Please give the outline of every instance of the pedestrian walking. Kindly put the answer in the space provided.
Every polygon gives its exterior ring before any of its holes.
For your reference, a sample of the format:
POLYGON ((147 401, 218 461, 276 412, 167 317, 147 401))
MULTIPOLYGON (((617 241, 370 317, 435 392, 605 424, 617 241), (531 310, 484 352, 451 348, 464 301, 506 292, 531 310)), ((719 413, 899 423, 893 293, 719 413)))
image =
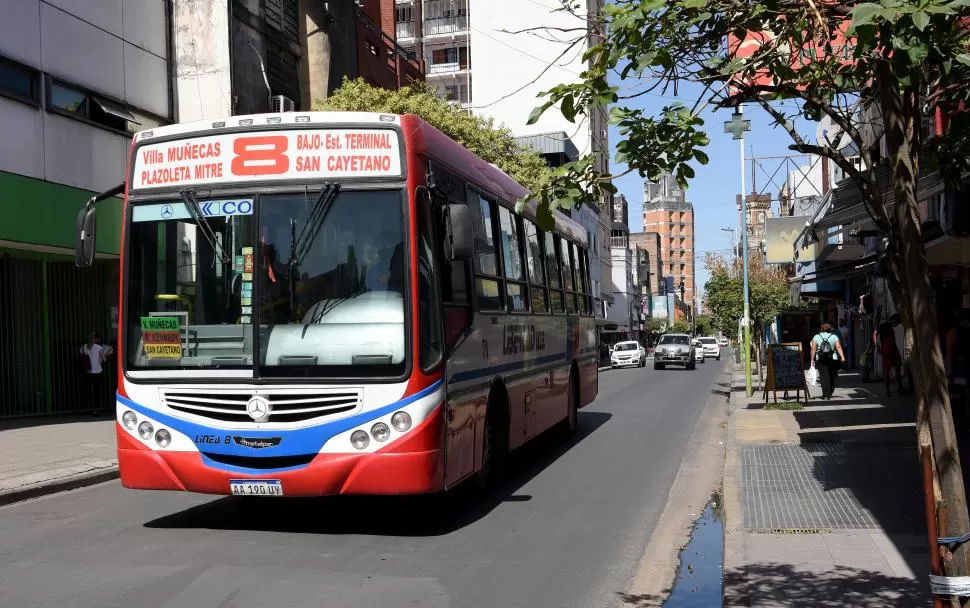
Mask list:
POLYGON ((81 347, 79 357, 79 365, 85 376, 85 407, 93 413, 101 409, 104 404, 100 403, 104 394, 105 379, 104 366, 110 351, 101 344, 100 333, 92 331, 86 343, 81 347))
POLYGON ((891 396, 890 383, 891 372, 895 370, 898 392, 904 394, 902 379, 902 360, 895 336, 895 327, 901 323, 900 314, 893 314, 889 319, 879 325, 873 334, 873 343, 881 352, 883 364, 883 377, 886 395, 887 397, 891 396))
POLYGON ((840 362, 845 360, 845 356, 839 336, 835 333, 832 324, 825 322, 820 325, 820 331, 813 337, 810 349, 811 367, 817 370, 822 388, 822 399, 830 400, 836 385, 838 370, 840 362))

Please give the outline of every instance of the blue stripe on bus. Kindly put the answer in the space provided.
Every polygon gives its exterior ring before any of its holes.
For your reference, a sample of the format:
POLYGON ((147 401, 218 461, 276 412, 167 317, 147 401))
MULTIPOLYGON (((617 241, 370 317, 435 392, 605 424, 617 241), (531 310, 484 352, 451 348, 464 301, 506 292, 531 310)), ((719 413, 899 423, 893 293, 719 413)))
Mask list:
MULTIPOLYGON (((397 410, 438 390, 443 383, 439 380, 429 387, 413 395, 377 409, 363 412, 350 417, 308 427, 293 429, 226 429, 182 419, 146 407, 117 394, 118 402, 138 413, 154 419, 158 423, 189 437, 200 451, 224 455, 266 457, 306 455, 317 453, 328 440, 337 435, 397 410), (250 438, 263 438, 278 437, 283 439, 278 446, 266 448, 251 448, 238 445, 232 440, 227 445, 223 438, 238 435, 250 438), (212 436, 221 440, 217 443, 196 443, 195 438, 202 435, 212 436)), ((210 463, 213 467, 231 469, 225 465, 210 463)))
POLYGON ((449 379, 454 382, 458 382, 490 376, 496 374, 522 370, 554 362, 565 361, 566 357, 565 353, 559 353, 561 354, 549 355, 528 361, 523 360, 505 364, 456 373, 449 379))

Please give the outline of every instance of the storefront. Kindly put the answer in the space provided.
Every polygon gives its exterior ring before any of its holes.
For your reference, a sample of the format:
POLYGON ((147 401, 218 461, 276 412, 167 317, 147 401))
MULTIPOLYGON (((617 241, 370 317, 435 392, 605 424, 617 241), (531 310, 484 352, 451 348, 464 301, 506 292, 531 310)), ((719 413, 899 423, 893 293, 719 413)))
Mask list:
MULTIPOLYGON (((85 407, 85 378, 75 367, 76 353, 91 331, 99 331, 106 345, 115 342, 118 294, 118 247, 120 232, 120 202, 112 209, 99 210, 98 255, 94 267, 83 270, 75 268, 73 255, 76 214, 92 193, 78 189, 0 171, 0 188, 7 202, 0 207, 0 337, 0 418, 76 412, 85 407)), ((109 371, 102 401, 107 408, 112 402, 115 378, 109 371)))

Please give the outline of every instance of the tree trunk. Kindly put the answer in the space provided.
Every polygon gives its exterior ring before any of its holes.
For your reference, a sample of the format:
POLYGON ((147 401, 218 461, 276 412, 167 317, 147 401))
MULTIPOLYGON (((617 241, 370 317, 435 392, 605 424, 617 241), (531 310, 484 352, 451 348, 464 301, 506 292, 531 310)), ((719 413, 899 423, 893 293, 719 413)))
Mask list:
MULTIPOLYGON (((939 508, 939 535, 956 536, 970 532, 970 527, 962 471, 951 410, 929 274, 916 195, 919 167, 919 124, 921 113, 918 95, 914 87, 902 90, 885 65, 878 79, 886 141, 891 161, 894 193, 893 228, 890 249, 891 281, 896 281, 900 299, 897 303, 903 315, 911 320, 914 340, 913 372, 921 378, 915 384, 926 410, 922 423, 928 418, 929 429, 942 498, 939 508)), ((947 576, 970 576, 970 545, 960 544, 944 555, 943 568, 947 576)), ((964 606, 970 606, 969 600, 960 602, 964 606)))

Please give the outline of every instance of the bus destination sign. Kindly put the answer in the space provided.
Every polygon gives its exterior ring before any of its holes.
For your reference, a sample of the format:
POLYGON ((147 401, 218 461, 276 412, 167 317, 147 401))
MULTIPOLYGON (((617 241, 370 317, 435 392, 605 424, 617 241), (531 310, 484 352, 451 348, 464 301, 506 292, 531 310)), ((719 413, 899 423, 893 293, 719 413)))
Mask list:
POLYGON ((224 134, 142 145, 136 150, 131 190, 142 190, 228 183, 372 177, 402 177, 400 145, 397 133, 389 129, 306 129, 224 134))

